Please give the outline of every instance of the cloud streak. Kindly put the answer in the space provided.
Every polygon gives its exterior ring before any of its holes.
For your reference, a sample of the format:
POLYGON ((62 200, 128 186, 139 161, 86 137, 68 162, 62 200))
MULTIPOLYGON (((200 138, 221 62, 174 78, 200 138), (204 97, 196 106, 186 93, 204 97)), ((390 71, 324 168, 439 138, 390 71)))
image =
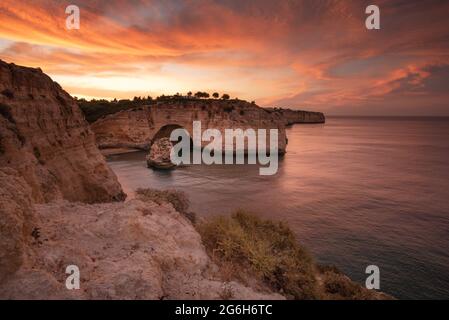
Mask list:
POLYGON ((367 31, 364 26, 366 1, 323 0, 295 1, 174 0, 170 1, 138 0, 131 1, 115 0, 77 1, 81 11, 81 30, 65 30, 65 9, 70 1, 20 1, 3 0, 0 4, 0 39, 8 43, 0 52, 0 58, 19 64, 41 67, 73 95, 108 98, 205 90, 224 92, 268 106, 279 106, 320 110, 336 114, 350 113, 365 114, 449 114, 449 96, 440 88, 449 85, 448 77, 441 77, 449 64, 449 23, 445 13, 449 11, 449 3, 437 0, 421 1, 376 1, 381 9, 381 31, 367 31))

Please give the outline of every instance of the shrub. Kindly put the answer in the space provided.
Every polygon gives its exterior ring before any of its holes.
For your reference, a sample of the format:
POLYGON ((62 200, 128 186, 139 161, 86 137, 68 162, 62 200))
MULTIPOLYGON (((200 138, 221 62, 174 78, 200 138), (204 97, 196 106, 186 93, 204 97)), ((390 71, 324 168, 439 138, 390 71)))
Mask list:
POLYGON ((338 298, 351 299, 355 299, 356 297, 360 297, 363 293, 362 288, 343 275, 331 272, 326 272, 324 275, 324 284, 326 292, 331 296, 334 295, 338 298))
POLYGON ((165 202, 171 203, 176 211, 177 211, 183 215, 193 223, 197 222, 196 221, 196 217, 194 213, 188 211, 190 203, 185 193, 181 191, 177 190, 160 190, 148 188, 144 189, 140 188, 136 190, 139 199, 146 201, 153 201, 160 205, 165 202))
POLYGON ((317 298, 314 264, 310 256, 303 248, 299 246, 291 230, 282 223, 261 220, 242 211, 238 211, 229 218, 219 217, 199 225, 198 230, 202 237, 205 247, 214 260, 220 267, 232 269, 234 275, 254 277, 273 290, 279 291, 296 299, 313 299, 317 298))
POLYGON ((194 96, 197 98, 208 98, 210 97, 209 93, 205 92, 197 91, 199 92, 196 92, 194 96))
POLYGON ((223 100, 229 100, 230 98, 231 97, 227 94, 223 94, 222 97, 223 100))
POLYGON ((375 299, 390 300, 394 299, 394 298, 381 292, 377 292, 373 290, 369 290, 354 282, 335 267, 319 267, 321 273, 320 275, 323 285, 322 292, 323 290, 322 297, 327 299, 342 300, 371 300, 375 299))
MULTIPOLYGON (((120 100, 116 102, 110 102, 106 100, 95 100, 87 101, 83 99, 77 100, 77 102, 84 114, 87 121, 90 123, 94 122, 100 118, 110 114, 114 114, 123 110, 127 110, 136 108, 144 104, 144 102, 144 100, 138 101, 124 100, 120 100)), ((150 103, 150 100, 145 102, 146 103, 150 103)))

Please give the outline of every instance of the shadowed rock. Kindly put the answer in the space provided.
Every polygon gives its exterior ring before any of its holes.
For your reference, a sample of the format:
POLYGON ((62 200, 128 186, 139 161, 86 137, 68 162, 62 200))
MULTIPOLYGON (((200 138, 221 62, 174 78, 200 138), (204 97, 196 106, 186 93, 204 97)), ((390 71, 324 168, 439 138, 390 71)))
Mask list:
POLYGON ((16 169, 30 187, 33 200, 41 203, 62 198, 73 201, 94 202, 124 200, 125 196, 115 175, 107 165, 96 145, 95 138, 78 106, 69 94, 40 70, 8 64, 0 60, 0 167, 10 167, 16 169))
POLYGON ((172 169, 177 166, 171 161, 170 157, 171 149, 174 147, 169 138, 161 138, 154 142, 151 147, 149 155, 147 157, 147 163, 148 167, 159 169, 172 169))

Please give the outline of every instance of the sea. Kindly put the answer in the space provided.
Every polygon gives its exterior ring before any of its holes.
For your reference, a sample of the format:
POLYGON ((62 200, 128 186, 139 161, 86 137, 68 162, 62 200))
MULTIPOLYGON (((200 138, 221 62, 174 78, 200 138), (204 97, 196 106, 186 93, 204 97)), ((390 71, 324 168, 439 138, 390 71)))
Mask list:
POLYGON ((188 165, 169 172, 147 169, 144 151, 108 156, 108 162, 131 199, 136 188, 180 189, 188 194, 191 203, 190 210, 205 218, 221 215, 229 215, 241 208, 262 218, 284 222, 292 229, 301 245, 307 248, 319 264, 334 265, 363 286, 368 275, 365 269, 372 264, 380 268, 380 290, 400 299, 449 299, 449 118, 387 117, 328 117, 325 124, 296 124, 287 129, 288 142, 287 153, 279 161, 278 174, 271 176, 260 176, 258 165, 188 165))

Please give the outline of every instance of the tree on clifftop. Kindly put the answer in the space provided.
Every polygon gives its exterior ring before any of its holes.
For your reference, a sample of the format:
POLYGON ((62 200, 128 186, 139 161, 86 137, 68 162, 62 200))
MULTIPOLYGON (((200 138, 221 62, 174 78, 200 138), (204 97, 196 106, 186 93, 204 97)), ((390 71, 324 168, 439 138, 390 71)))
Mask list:
POLYGON ((231 97, 227 94, 223 94, 222 97, 223 100, 229 100, 230 98, 231 97))
POLYGON ((220 98, 219 97, 219 93, 215 92, 215 94, 214 92, 212 96, 216 99, 220 98))
POLYGON ((195 97, 198 98, 208 98, 210 97, 209 93, 205 92, 201 92, 199 91, 195 93, 195 97))

